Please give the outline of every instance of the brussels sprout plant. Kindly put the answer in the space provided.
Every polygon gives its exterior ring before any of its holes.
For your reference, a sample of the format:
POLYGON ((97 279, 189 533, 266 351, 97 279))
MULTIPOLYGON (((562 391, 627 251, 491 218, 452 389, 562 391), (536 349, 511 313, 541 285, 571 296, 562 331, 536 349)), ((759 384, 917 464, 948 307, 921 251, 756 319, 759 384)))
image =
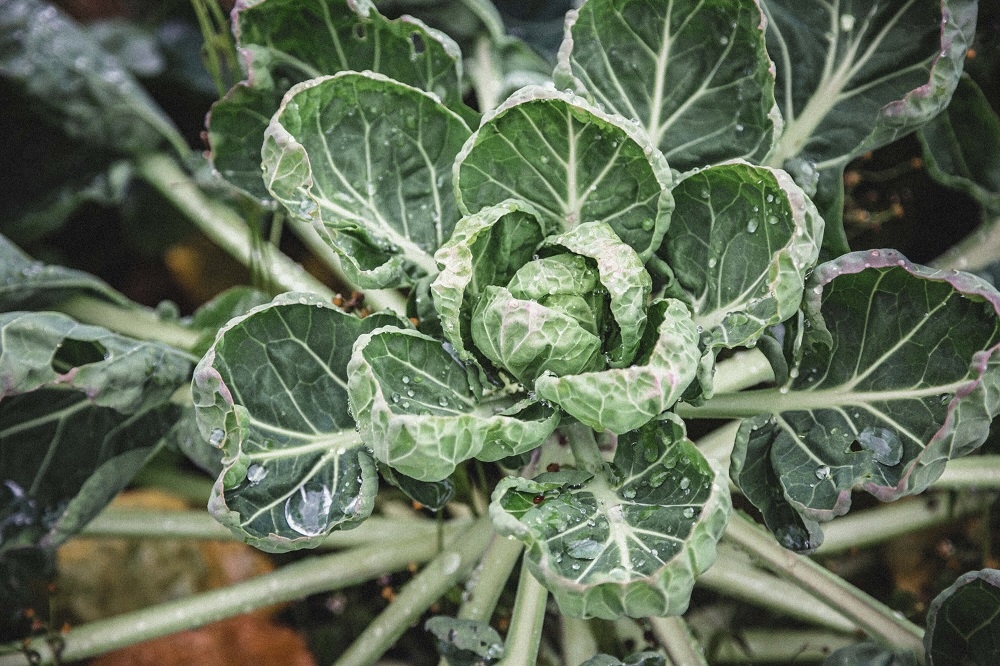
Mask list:
MULTIPOLYGON (((146 182, 228 253, 254 266, 274 294, 240 287, 222 294, 185 319, 141 307, 87 272, 34 261, 3 237, 0 330, 0 581, 7 618, 22 617, 41 563, 78 531, 116 530, 108 503, 158 451, 179 451, 215 477, 207 510, 228 532, 186 513, 196 535, 234 538, 271 553, 330 546, 347 550, 297 560, 260 579, 71 629, 64 637, 12 645, 0 664, 78 659, 284 600, 345 588, 419 562, 419 572, 338 658, 337 664, 374 663, 415 623, 428 619, 424 638, 450 664, 724 663, 696 616, 685 622, 695 585, 821 627, 842 659, 935 659, 934 636, 806 556, 845 547, 825 540, 823 525, 847 513, 862 490, 884 503, 924 491, 998 462, 945 465, 980 448, 1000 407, 1000 294, 980 270, 1000 256, 990 227, 928 268, 889 248, 851 250, 844 225, 845 170, 853 160, 918 130, 932 175, 974 197, 989 217, 1000 209, 1000 122, 962 66, 977 37, 975 0, 798 3, 791 0, 585 0, 566 13, 562 43, 549 61, 506 32, 497 10, 483 0, 375 3, 370 0, 238 0, 231 15, 234 52, 217 5, 198 0, 209 61, 221 89, 229 66, 242 73, 206 117, 206 159, 192 154, 169 117, 94 36, 41 0, 0 1, 0 80, 16 101, 57 130, 54 151, 95 150, 90 185, 11 212, 3 230, 14 240, 98 194, 116 201, 115 178, 146 182), (365 293, 364 309, 354 308, 252 230, 261 218, 287 226, 336 277, 338 290, 365 293), (489 625, 518 561, 522 563, 505 632, 489 625), (628 650, 623 637, 644 627, 655 640, 628 650), (976 146, 961 134, 965 121, 981 128, 976 146), (449 11, 463 29, 448 37, 449 11)), ((968 591, 943 608, 996 613, 968 591)))

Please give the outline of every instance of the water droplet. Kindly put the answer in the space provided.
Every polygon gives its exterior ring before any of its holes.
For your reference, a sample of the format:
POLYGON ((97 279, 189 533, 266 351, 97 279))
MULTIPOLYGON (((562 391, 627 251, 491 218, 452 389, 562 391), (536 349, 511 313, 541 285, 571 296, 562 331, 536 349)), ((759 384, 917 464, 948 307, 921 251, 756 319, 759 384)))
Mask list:
POLYGON ((654 228, 655 224, 652 219, 646 218, 641 224, 642 229, 645 231, 650 231, 654 228))
POLYGON ((944 393, 939 396, 939 402, 942 404, 947 404, 953 397, 953 395, 949 393, 944 393))
POLYGON ((745 128, 743 124, 738 123, 737 125, 736 123, 735 130, 738 132, 743 132, 745 128))
POLYGON ((716 257, 710 257, 708 261, 708 267, 711 268, 715 268, 717 265, 718 261, 716 257))
POLYGON ((623 581, 627 579, 628 575, 627 571, 622 567, 618 566, 611 569, 608 573, 609 578, 616 581, 623 581))
POLYGON ((772 225, 776 225, 779 221, 778 217, 773 215, 769 215, 767 219, 768 224, 772 225))
POLYGON ((401 380, 403 384, 409 384, 411 380, 409 376, 405 375, 404 375, 401 380))
POLYGON ((411 398, 415 396, 415 391, 414 393, 413 389, 407 389, 406 394, 408 397, 412 397, 411 398))
POLYGON ((691 507, 687 507, 682 512, 684 517, 690 519, 694 517, 694 513, 695 513, 694 509, 691 507))
POLYGON ((689 488, 691 484, 691 480, 687 477, 683 477, 679 485, 682 490, 685 490, 689 488))
POLYGON ((844 14, 840 16, 840 27, 843 32, 848 32, 852 31, 856 22, 856 18, 850 14, 844 14))
POLYGON ((593 539, 587 538, 585 539, 577 540, 569 543, 567 553, 572 557, 579 559, 593 560, 603 551, 603 545, 593 539))
POLYGON ((774 199, 774 198, 773 194, 769 193, 768 195, 767 193, 766 199, 767 203, 773 203, 774 199))
POLYGON ((748 233, 753 233, 757 230, 759 222, 757 218, 752 218, 748 221, 746 229, 748 233))
POLYGON ((305 536, 316 536, 324 532, 327 527, 332 500, 332 493, 328 487, 322 486, 318 489, 307 489, 304 485, 286 501, 284 513, 286 521, 291 529, 305 536))
POLYGON ((224 431, 220 428, 216 428, 211 431, 209 442, 212 446, 219 448, 222 445, 225 435, 224 431))
POLYGON ((666 478, 669 473, 665 470, 662 469, 652 473, 649 478, 649 486, 652 488, 656 488, 662 485, 666 478))
POLYGON ((718 42, 722 45, 726 45, 730 42, 728 36, 721 36, 718 42))
POLYGON ((890 466, 898 464, 902 458, 903 452, 903 444, 897 433, 887 428, 870 426, 862 430, 857 436, 858 443, 864 448, 872 453, 872 458, 878 463, 890 466))
POLYGON ((400 406, 404 409, 409 409, 410 405, 411 404, 407 401, 403 401, 400 406))
POLYGON ((634 487, 629 487, 622 490, 622 496, 627 499, 633 499, 636 495, 636 491, 634 487))
POLYGON ((442 396, 438 398, 438 404, 442 407, 447 407, 449 403, 446 397, 442 396))
POLYGON ((828 477, 830 473, 830 468, 827 466, 821 466, 816 469, 815 474, 818 480, 822 480, 828 477))
POLYGON ((457 553, 449 553, 442 559, 442 570, 445 575, 452 575, 459 569, 461 562, 461 556, 457 553))
POLYGON ((267 476, 268 471, 264 466, 257 464, 252 464, 247 470, 247 475, 246 477, 251 486, 257 485, 261 481, 267 476))
POLYGON ((397 403, 400 401, 401 397, 399 394, 395 392, 391 394, 391 399, 393 403, 397 403))

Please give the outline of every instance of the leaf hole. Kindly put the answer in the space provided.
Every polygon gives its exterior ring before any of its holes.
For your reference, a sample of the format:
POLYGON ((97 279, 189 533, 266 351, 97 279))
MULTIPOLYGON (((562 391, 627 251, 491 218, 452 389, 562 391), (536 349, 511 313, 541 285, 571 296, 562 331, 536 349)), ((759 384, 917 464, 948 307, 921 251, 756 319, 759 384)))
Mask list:
POLYGON ((71 338, 64 338, 57 348, 51 362, 51 367, 54 372, 64 374, 77 367, 106 360, 107 350, 101 343, 95 341, 82 340, 71 338))
POLYGON ((424 53, 426 49, 426 46, 423 37, 417 32, 412 32, 409 38, 413 51, 414 56, 418 56, 424 53))
POLYGON ((858 440, 853 440, 850 445, 849 452, 852 453, 860 453, 865 450, 858 440))
POLYGON ((367 37, 367 31, 365 25, 359 23, 354 26, 353 31, 353 35, 356 40, 361 41, 365 41, 367 37))

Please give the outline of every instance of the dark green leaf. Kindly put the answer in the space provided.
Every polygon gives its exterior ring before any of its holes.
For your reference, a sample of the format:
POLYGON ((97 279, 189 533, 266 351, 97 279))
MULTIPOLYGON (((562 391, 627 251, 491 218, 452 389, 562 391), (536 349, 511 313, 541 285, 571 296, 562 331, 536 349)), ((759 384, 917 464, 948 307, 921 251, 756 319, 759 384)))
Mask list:
POLYGON ((1000 662, 1000 571, 993 569, 984 569, 963 574, 955 583, 935 598, 928 609, 927 628, 924 638, 928 666, 987 666, 1000 662))
POLYGON ((341 312, 317 298, 303 294, 286 294, 228 323, 196 370, 193 391, 202 436, 222 451, 224 468, 215 485, 209 507, 214 516, 246 542, 268 551, 281 551, 314 546, 333 530, 354 528, 371 513, 377 488, 376 468, 363 444, 348 409, 347 366, 355 339, 381 325, 403 323, 394 316, 380 314, 361 319, 341 312))
POLYGON ((435 636, 438 650, 450 666, 488 666, 497 662, 504 656, 504 643, 499 634, 487 623, 475 620, 465 620, 442 616, 436 616, 426 622, 424 628, 435 636))
POLYGON ((497 530, 527 543, 528 568, 554 595, 562 613, 572 616, 605 618, 679 615, 686 610, 695 578, 714 561, 716 545, 728 520, 731 500, 723 476, 717 475, 697 449, 685 438, 681 422, 666 418, 618 437, 618 445, 613 464, 580 485, 542 474, 534 480, 508 476, 495 488, 489 512, 497 530))
POLYGON ((210 301, 199 307, 190 319, 189 324, 192 328, 203 332, 203 337, 200 343, 191 352, 200 356, 209 350, 219 329, 235 317, 243 315, 253 308, 267 303, 270 299, 265 293, 253 288, 240 286, 231 288, 219 294, 210 301))
POLYGON ((774 98, 774 71, 765 49, 763 16, 757 3, 683 1, 652 3, 645 0, 587 0, 579 10, 569 13, 555 81, 559 88, 575 85, 605 109, 640 123, 674 168, 682 171, 737 158, 759 162, 769 153, 780 118, 774 98))
POLYGON ((341 255, 350 277, 364 288, 398 286, 438 271, 432 255, 450 235, 459 217, 453 193, 452 165, 470 131, 462 119, 427 93, 376 74, 347 72, 296 85, 289 91, 267 129, 262 153, 266 187, 293 215, 316 225, 318 230, 341 255))
POLYGON ((450 501, 454 494, 454 484, 448 479, 432 482, 420 481, 400 473, 385 465, 379 465, 379 470, 385 480, 402 491, 410 499, 433 511, 439 511, 450 501))
POLYGON ((918 666, 918 661, 913 652, 900 649, 893 649, 868 641, 836 650, 823 661, 823 666, 918 666))
POLYGON ((665 658, 661 653, 650 651, 644 651, 630 655, 623 660, 604 654, 599 654, 581 663, 580 666, 665 666, 666 662, 665 658))

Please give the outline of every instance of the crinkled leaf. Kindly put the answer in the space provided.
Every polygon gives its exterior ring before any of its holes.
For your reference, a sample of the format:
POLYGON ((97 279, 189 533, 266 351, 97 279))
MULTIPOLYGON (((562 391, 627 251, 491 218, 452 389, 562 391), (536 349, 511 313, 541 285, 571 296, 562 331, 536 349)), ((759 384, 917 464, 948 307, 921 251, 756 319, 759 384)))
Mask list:
POLYGON ((596 265, 601 286, 606 290, 612 316, 617 329, 613 334, 609 344, 605 345, 611 367, 621 367, 629 363, 634 357, 645 328, 646 318, 646 304, 652 291, 652 283, 649 273, 644 269, 642 260, 632 249, 621 241, 610 226, 603 222, 586 222, 568 231, 547 239, 546 246, 561 246, 580 256, 592 259, 596 265))
POLYGON ((608 429, 617 434, 638 428, 673 405, 693 381, 698 371, 702 355, 698 345, 698 332, 687 307, 679 301, 670 298, 665 308, 656 310, 663 313, 661 321, 650 321, 647 330, 651 342, 641 345, 645 351, 631 366, 565 376, 543 375, 535 381, 535 392, 539 398, 557 405, 580 421, 598 430, 608 429))
POLYGON ((166 137, 173 138, 178 135, 170 120, 118 60, 103 49, 97 41, 57 8, 40 0, 8 0, 0 13, 0 78, 9 80, 30 100, 43 118, 60 128, 70 138, 123 154, 138 154, 155 148, 166 137))
POLYGON ((224 469, 215 484, 209 507, 212 514, 244 541, 271 553, 314 546, 333 530, 354 528, 372 512, 378 476, 348 410, 347 367, 353 341, 380 325, 403 323, 393 315, 378 314, 362 319, 344 313, 310 295, 292 293, 277 297, 272 303, 252 309, 247 315, 234 319, 220 331, 215 343, 196 368, 192 391, 203 438, 222 450, 224 469))
MULTIPOLYGON (((817 267, 807 285, 799 359, 790 353, 789 382, 779 389, 749 392, 728 399, 737 412, 769 413, 743 422, 733 455, 733 479, 748 494, 768 494, 767 486, 778 480, 782 494, 769 493, 773 512, 761 505, 770 528, 777 532, 793 510, 805 521, 826 521, 849 510, 851 490, 859 486, 885 501, 922 491, 942 473, 947 460, 968 454, 985 440, 992 418, 1000 409, 1000 372, 995 352, 1000 341, 1000 296, 990 285, 970 274, 936 271, 913 265, 892 249, 853 253, 817 267)), ((817 540, 798 541, 797 549, 816 548, 817 540)), ((723 409, 728 400, 715 397, 723 409)))
POLYGON ((620 436, 613 465, 586 481, 551 478, 544 473, 532 481, 517 476, 503 479, 494 492, 489 512, 497 530, 525 542, 529 569, 554 595, 562 613, 572 616, 605 618, 677 615, 686 610, 695 577, 713 563, 717 541, 724 530, 731 506, 727 485, 684 434, 682 423, 668 418, 620 436))
POLYGON ((179 416, 182 408, 169 402, 171 394, 187 381, 192 366, 187 357, 168 346, 125 338, 98 327, 82 325, 61 314, 13 312, 0 314, 0 483, 10 500, 0 521, 0 551, 29 546, 55 547, 71 536, 99 512, 129 482, 179 416))
POLYGON ((763 16, 756 2, 698 2, 694 0, 653 3, 643 0, 587 0, 580 9, 567 15, 565 40, 560 50, 556 79, 558 88, 575 85, 605 109, 639 122, 673 167, 681 171, 736 158, 759 162, 769 151, 781 121, 774 99, 775 74, 765 47, 763 16))
POLYGON ((437 511, 443 508, 450 501, 454 494, 454 484, 448 479, 433 482, 421 481, 412 478, 398 472, 386 465, 379 465, 379 471, 385 480, 402 491, 410 499, 433 511, 437 511))
POLYGON ((261 149, 269 120, 278 109, 283 94, 296 83, 344 71, 373 71, 438 95, 444 104, 473 123, 476 114, 462 104, 460 52, 456 44, 447 36, 408 16, 390 21, 379 14, 370 0, 268 0, 242 3, 235 12, 235 28, 248 76, 213 107, 209 120, 209 137, 214 165, 232 184, 262 199, 269 197, 261 178, 261 149))
POLYGON ((438 272, 432 255, 450 235, 459 217, 451 182, 454 159, 470 132, 463 120, 427 93, 376 74, 346 72, 335 76, 316 78, 291 88, 267 129, 262 152, 267 189, 295 216, 314 223, 319 231, 340 254, 362 287, 398 286, 418 277, 438 272))
POLYGON ((824 222, 812 203, 785 172, 741 163, 730 163, 690 173, 673 190, 676 206, 674 221, 657 255, 669 264, 679 285, 687 292, 696 324, 703 328, 705 346, 730 348, 754 343, 767 327, 789 318, 800 305, 805 275, 817 260, 824 222))
POLYGON ((487 623, 476 620, 459 619, 443 616, 436 616, 426 621, 424 628, 435 636, 438 650, 450 666, 488 666, 497 662, 503 657, 505 652, 503 640, 497 632, 487 623))
POLYGON ((665 666, 666 662, 664 656, 658 652, 648 651, 644 651, 630 655, 623 660, 611 656, 606 654, 599 654, 581 663, 580 666, 665 666))
POLYGON ((673 202, 669 192, 672 177, 664 158, 640 129, 618 116, 602 112, 583 99, 566 93, 530 86, 512 96, 485 119, 463 149, 456 164, 458 203, 463 212, 474 213, 512 197, 532 203, 544 222, 547 233, 558 233, 584 222, 604 221, 645 260, 658 245, 669 223, 673 202))
POLYGON ((965 573, 952 585, 935 598, 928 609, 927 628, 924 638, 928 666, 937 666, 973 664, 984 665, 997 663, 1000 659, 1000 622, 996 621, 1000 613, 1000 571, 992 568, 965 573))
POLYGON ((971 78, 963 74, 947 109, 920 130, 918 134, 923 147, 929 173, 939 182, 967 193, 990 211, 1000 212, 1000 119, 981 90, 971 78))
POLYGON ((435 307, 440 315, 445 336, 463 360, 470 360, 475 357, 468 348, 471 342, 471 313, 486 286, 505 286, 520 267, 531 259, 546 234, 531 205, 513 200, 507 200, 460 219, 450 238, 435 254, 435 259, 442 268, 431 287, 435 307))
POLYGON ((496 414, 492 405, 484 400, 477 370, 462 363, 440 341, 412 330, 384 328, 358 338, 348 370, 351 404, 363 438, 377 459, 402 473, 422 481, 438 481, 450 475, 458 463, 477 456, 493 459, 489 454, 501 441, 506 449, 499 457, 521 453, 534 448, 552 432, 559 420, 555 411, 529 413, 536 418, 521 419, 503 412, 496 414))
POLYGON ((860 643, 839 649, 829 655, 823 662, 823 666, 918 666, 917 656, 911 651, 903 649, 894 649, 870 641, 860 643))
POLYGON ((767 17, 768 49, 777 67, 777 97, 785 125, 768 163, 788 170, 810 195, 809 179, 819 187, 814 198, 827 223, 823 245, 825 257, 834 257, 848 250, 840 213, 843 193, 842 172, 849 159, 893 141, 927 123, 946 107, 958 82, 966 52, 974 36, 977 2, 973 0, 945 0, 939 3, 896 0, 875 3, 849 2, 802 3, 795 0, 760 0, 767 17))

